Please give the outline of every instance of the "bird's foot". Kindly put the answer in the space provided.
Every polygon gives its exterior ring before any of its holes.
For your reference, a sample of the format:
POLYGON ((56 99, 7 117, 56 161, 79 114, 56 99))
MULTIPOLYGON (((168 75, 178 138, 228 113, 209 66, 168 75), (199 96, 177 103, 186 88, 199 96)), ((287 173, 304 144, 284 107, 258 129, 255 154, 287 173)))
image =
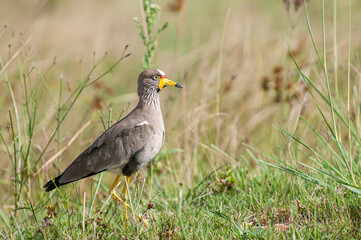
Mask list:
POLYGON ((113 199, 114 199, 118 202, 122 204, 123 208, 123 215, 125 223, 125 228, 127 231, 128 227, 128 216, 126 211, 127 209, 131 210, 131 207, 126 203, 126 199, 122 199, 118 196, 116 195, 115 191, 111 191, 110 193, 113 199))
MULTIPOLYGON (((118 202, 122 204, 124 211, 123 209, 123 213, 125 221, 125 228, 128 229, 127 222, 128 222, 128 218, 126 210, 127 209, 132 211, 131 207, 126 203, 126 198, 122 196, 122 198, 118 197, 114 191, 110 192, 110 193, 113 199, 114 199, 118 202)), ((148 222, 141 216, 137 214, 139 221, 143 222, 144 226, 148 227, 148 222)))
POLYGON ((131 210, 131 208, 125 201, 118 197, 114 191, 109 193, 111 194, 111 195, 113 199, 117 200, 116 201, 121 203, 123 207, 128 209, 131 210))
POLYGON ((144 219, 141 215, 137 215, 140 222, 142 222, 145 227, 148 227, 148 223, 147 220, 144 219))

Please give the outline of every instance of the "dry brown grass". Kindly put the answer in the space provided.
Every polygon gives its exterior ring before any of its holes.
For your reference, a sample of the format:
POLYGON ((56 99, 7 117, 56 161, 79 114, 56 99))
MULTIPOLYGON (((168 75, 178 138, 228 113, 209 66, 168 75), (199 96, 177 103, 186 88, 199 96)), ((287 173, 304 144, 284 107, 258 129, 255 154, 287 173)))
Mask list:
MULTIPOLYGON (((281 3, 274 5, 260 3, 234 2, 229 20, 225 26, 224 45, 220 45, 225 11, 229 3, 213 2, 204 9, 204 3, 187 2, 184 16, 171 12, 164 8, 162 18, 171 22, 171 26, 159 39, 159 50, 157 56, 157 66, 167 72, 169 77, 183 83, 186 88, 180 92, 168 89, 162 93, 162 103, 167 129, 167 139, 166 148, 183 148, 169 168, 180 166, 178 171, 173 172, 175 180, 185 178, 187 184, 191 184, 190 179, 206 166, 215 169, 226 161, 222 155, 208 155, 212 144, 218 142, 218 147, 238 160, 243 151, 243 142, 260 147, 266 150, 273 147, 268 143, 277 139, 268 123, 284 124, 283 119, 291 114, 285 128, 291 127, 299 109, 310 100, 304 99, 304 90, 294 72, 288 70, 274 80, 277 87, 265 92, 262 88, 262 78, 272 78, 273 69, 290 63, 283 27, 293 36, 289 40, 296 57, 306 69, 316 59, 310 59, 306 49, 310 49, 310 41, 305 36, 306 30, 299 27, 292 29, 282 23, 288 19, 297 24, 300 13, 288 16, 281 3), (220 92, 220 110, 216 111, 216 91, 220 92), (290 103, 280 116, 281 104, 284 100, 290 103), (220 87, 217 91, 218 69, 221 65, 220 87), (215 128, 220 123, 220 137, 215 136, 215 128), (223 56, 221 64, 219 60, 220 50, 223 56), (285 97, 279 94, 285 87, 285 97), (271 7, 272 11, 267 11, 262 7, 271 7)), ((62 146, 81 128, 86 121, 98 119, 96 112, 100 108, 104 113, 110 106, 117 115, 125 108, 130 109, 136 104, 135 90, 136 86, 135 80, 141 69, 140 59, 144 50, 132 19, 139 14, 138 3, 83 1, 73 3, 63 2, 35 1, 30 3, 7 2, 0 12, 2 22, 8 25, 1 39, 1 55, 5 62, 27 39, 31 38, 28 48, 35 61, 37 69, 43 71, 53 64, 53 59, 56 55, 56 66, 47 71, 49 85, 56 96, 60 77, 67 86, 64 90, 64 99, 77 84, 81 74, 85 74, 94 60, 102 57, 104 52, 108 51, 109 59, 120 54, 125 44, 130 44, 131 57, 122 63, 115 71, 88 90, 74 109, 62 128, 62 146), (5 46, 11 44, 10 50, 5 46)), ((63 153, 62 169, 103 130, 100 123, 92 125, 76 143, 63 153)), ((54 105, 42 106, 44 119, 39 123, 35 141, 41 147, 53 129, 56 110, 54 105)), ((57 151, 55 142, 43 159, 50 159, 57 151)), ((15 74, 20 57, 9 65, 9 72, 15 74)), ((2 113, 11 105, 7 96, 2 103, 2 113)), ((345 48, 343 35, 339 34, 340 49, 345 48)), ((21 97, 21 89, 13 82, 16 95, 21 97)), ((7 125, 7 118, 2 118, 2 126, 7 125)), ((104 67, 110 60, 105 60, 104 67)), ((3 162, 3 166, 9 165, 3 162)))

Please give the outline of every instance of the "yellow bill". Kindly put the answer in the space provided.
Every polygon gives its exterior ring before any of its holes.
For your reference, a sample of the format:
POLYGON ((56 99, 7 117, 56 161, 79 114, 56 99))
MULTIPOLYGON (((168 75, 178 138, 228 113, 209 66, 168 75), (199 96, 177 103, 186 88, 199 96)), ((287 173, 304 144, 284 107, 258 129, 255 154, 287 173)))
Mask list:
POLYGON ((161 76, 159 83, 159 88, 160 90, 164 88, 166 85, 178 87, 178 88, 182 88, 184 87, 180 84, 166 78, 162 78, 161 76))

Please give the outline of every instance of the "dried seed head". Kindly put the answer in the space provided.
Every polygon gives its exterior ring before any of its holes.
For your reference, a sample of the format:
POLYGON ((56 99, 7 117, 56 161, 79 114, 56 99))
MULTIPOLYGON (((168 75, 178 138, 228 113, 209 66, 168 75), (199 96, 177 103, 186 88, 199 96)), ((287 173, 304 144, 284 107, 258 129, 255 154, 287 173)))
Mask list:
POLYGON ((147 207, 148 210, 153 209, 155 205, 154 203, 150 202, 149 203, 147 207))

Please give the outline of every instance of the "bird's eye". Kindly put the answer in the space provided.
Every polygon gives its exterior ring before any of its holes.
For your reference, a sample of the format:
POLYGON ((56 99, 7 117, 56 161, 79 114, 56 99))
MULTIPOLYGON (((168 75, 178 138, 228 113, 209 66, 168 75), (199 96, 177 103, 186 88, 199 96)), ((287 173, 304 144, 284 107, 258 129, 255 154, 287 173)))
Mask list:
POLYGON ((153 76, 154 81, 155 80, 158 80, 160 78, 158 77, 160 76, 157 75, 153 76))

